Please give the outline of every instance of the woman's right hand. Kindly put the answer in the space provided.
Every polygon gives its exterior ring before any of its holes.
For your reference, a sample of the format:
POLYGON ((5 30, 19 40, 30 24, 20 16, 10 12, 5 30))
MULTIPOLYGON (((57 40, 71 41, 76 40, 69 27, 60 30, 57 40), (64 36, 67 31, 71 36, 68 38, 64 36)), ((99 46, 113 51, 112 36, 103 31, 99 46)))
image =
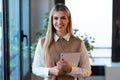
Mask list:
POLYGON ((57 62, 57 64, 58 70, 65 71, 63 72, 70 73, 72 70, 72 66, 67 60, 63 59, 57 62))
POLYGON ((58 76, 65 75, 65 72, 60 70, 58 70, 57 66, 50 68, 49 71, 49 75, 52 76, 53 75, 54 76, 58 76))

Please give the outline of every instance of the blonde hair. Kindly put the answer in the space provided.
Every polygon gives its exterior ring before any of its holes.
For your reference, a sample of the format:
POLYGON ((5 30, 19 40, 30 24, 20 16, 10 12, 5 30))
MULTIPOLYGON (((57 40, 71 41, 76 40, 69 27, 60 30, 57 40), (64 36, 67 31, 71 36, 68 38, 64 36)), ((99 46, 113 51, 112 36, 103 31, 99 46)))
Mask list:
POLYGON ((48 51, 54 39, 54 36, 55 30, 53 26, 53 13, 58 11, 62 11, 65 12, 68 18, 69 22, 67 28, 67 32, 71 34, 72 35, 73 35, 72 26, 71 15, 69 10, 64 4, 60 3, 56 4, 51 10, 49 16, 48 27, 47 32, 45 38, 45 40, 43 46, 43 60, 46 66, 48 64, 46 60, 48 58, 46 57, 49 52, 48 51))

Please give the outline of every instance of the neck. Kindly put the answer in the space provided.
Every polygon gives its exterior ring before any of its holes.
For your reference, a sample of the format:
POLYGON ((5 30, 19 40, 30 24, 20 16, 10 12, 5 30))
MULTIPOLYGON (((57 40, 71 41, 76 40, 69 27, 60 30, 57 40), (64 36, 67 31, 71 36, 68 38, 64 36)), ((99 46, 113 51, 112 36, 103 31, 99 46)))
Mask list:
POLYGON ((60 37, 62 37, 66 35, 68 33, 66 32, 56 32, 56 34, 60 37))

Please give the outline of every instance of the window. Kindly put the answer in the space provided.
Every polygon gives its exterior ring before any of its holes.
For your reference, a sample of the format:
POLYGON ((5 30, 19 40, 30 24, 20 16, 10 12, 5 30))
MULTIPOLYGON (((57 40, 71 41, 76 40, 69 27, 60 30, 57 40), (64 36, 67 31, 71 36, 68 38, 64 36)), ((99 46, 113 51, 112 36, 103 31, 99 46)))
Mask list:
MULTIPOLYGON (((29 26, 30 18, 30 5, 29 0, 6 0, 8 1, 0 0, 3 1, 3 4, 1 3, 3 6, 3 10, 1 10, 3 14, 3 23, 2 28, 0 24, 0 29, 2 29, 3 28, 3 31, 1 30, 2 32, 0 32, 1 33, 0 38, 1 40, 1 35, 2 37, 2 45, 3 49, 0 54, 0 80, 30 80, 30 62, 30 29, 29 31, 30 25, 29 26), (3 37, 2 35, 3 34, 3 37)), ((0 16, 1 18, 1 14, 0 16)))

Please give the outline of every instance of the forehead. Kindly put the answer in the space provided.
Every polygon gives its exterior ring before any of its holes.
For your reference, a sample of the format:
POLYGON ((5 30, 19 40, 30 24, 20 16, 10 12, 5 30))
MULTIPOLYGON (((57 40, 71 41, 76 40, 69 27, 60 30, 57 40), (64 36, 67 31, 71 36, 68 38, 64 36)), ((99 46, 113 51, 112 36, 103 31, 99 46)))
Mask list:
POLYGON ((53 16, 67 16, 67 15, 65 11, 54 11, 53 14, 53 16))

